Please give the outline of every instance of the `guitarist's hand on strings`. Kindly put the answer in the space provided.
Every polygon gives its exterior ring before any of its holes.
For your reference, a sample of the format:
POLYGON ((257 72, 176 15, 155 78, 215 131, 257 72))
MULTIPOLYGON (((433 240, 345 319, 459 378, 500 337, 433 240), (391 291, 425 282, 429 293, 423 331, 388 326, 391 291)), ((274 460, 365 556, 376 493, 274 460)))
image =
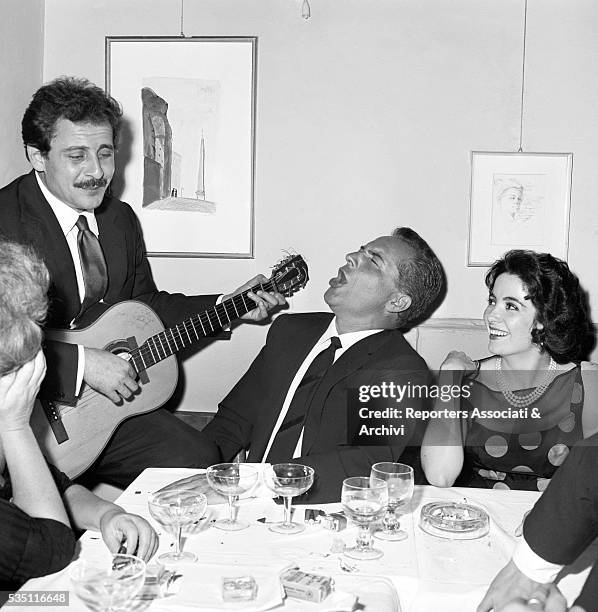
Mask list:
MULTIPOLYGON (((269 311, 278 306, 286 305, 287 303, 285 298, 281 293, 275 292, 260 291, 255 292, 248 292, 247 295, 256 303, 257 307, 241 317, 244 320, 249 320, 257 322, 264 320, 269 316, 269 311)), ((224 295, 222 301, 239 294, 256 285, 270 282, 264 275, 260 274, 251 279, 243 285, 230 294, 224 295)))
POLYGON ((130 399, 140 386, 136 381, 136 374, 134 368, 125 360, 109 352, 104 350, 85 347, 85 365, 83 378, 88 385, 117 404, 124 399, 130 399))

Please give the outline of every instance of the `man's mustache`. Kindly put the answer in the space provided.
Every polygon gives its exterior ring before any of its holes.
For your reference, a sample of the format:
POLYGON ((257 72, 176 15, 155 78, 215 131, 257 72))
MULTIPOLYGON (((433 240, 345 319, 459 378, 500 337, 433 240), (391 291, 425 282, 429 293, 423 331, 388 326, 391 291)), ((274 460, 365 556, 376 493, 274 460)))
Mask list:
POLYGON ((107 186, 108 182, 106 178, 94 179, 96 178, 91 178, 86 180, 75 183, 74 186, 77 188, 87 189, 98 188, 107 186))

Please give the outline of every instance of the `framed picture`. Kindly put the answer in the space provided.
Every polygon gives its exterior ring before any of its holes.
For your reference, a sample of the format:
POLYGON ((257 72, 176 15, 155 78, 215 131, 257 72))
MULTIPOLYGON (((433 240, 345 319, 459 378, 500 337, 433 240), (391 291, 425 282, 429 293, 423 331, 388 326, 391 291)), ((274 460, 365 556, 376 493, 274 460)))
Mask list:
POLYGON ((471 183, 468 252, 468 266, 488 266, 509 250, 519 248, 548 253, 567 261, 572 164, 572 153, 505 153, 473 151, 471 155, 471 183))
POLYGON ((133 207, 141 222, 148 254, 160 256, 249 258, 253 256, 253 214, 257 37, 122 37, 106 37, 106 89, 123 107, 124 123, 119 145, 119 175, 114 185, 117 195, 133 207))

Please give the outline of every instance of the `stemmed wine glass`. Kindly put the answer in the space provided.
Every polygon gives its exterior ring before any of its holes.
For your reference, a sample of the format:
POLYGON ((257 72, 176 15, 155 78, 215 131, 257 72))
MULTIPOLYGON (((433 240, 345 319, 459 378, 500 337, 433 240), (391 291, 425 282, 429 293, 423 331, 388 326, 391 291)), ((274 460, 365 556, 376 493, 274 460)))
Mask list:
POLYGON ((386 481, 388 488, 388 502, 382 523, 382 530, 375 531, 374 536, 382 540, 399 541, 407 538, 407 533, 400 529, 400 522, 396 514, 409 505, 414 492, 414 472, 412 467, 406 464, 389 462, 380 462, 373 465, 371 471, 371 477, 386 481))
POLYGON ((350 477, 343 481, 341 500, 343 506, 348 516, 358 527, 358 534, 355 546, 344 551, 345 555, 354 559, 365 560, 376 559, 383 556, 383 552, 372 547, 372 540, 370 532, 370 524, 383 516, 388 500, 388 487, 386 481, 373 477, 350 477))
POLYGON ((294 523, 291 519, 292 497, 299 495, 307 491, 313 483, 314 477, 314 469, 308 466, 290 463, 281 463, 269 466, 264 473, 264 480, 267 487, 279 496, 283 497, 284 503, 284 521, 268 526, 271 531, 284 534, 292 534, 302 532, 305 528, 305 524, 294 523))
POLYGON ((204 514, 207 504, 207 498, 204 494, 182 489, 153 492, 149 497, 148 505, 151 516, 174 535, 175 551, 161 554, 158 558, 162 563, 170 563, 193 562, 197 561, 197 556, 193 553, 181 551, 181 540, 183 527, 198 521, 204 514))
POLYGON ((110 612, 114 610, 121 609, 138 593, 144 583, 146 566, 145 562, 141 559, 132 555, 124 554, 113 554, 109 558, 83 559, 79 560, 70 570, 70 578, 77 596, 85 603, 87 607, 95 612, 110 612))
POLYGON ((240 494, 244 493, 252 488, 257 481, 258 476, 258 472, 256 468, 250 465, 241 463, 220 463, 207 468, 206 475, 210 486, 217 492, 227 497, 229 506, 229 518, 220 519, 213 523, 214 527, 227 531, 233 531, 245 529, 250 525, 247 521, 239 521, 235 515, 235 503, 238 499, 240 494))

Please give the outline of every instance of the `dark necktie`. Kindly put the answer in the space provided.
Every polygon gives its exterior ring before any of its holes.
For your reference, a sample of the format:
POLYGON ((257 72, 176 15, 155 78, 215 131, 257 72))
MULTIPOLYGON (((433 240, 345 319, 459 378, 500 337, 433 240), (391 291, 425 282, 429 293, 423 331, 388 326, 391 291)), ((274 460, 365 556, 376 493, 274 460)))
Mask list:
POLYGON ((80 312, 78 317, 82 315, 87 308, 100 301, 105 295, 108 281, 106 264, 102 250, 99 241, 93 232, 89 228, 87 220, 84 215, 80 215, 77 221, 76 225, 78 229, 77 243, 82 269, 85 293, 80 312))
POLYGON ((330 346, 318 354, 308 368, 296 390, 280 428, 275 437, 267 457, 266 461, 270 463, 277 463, 291 458, 296 447, 312 400, 319 385, 334 361, 335 351, 342 347, 339 338, 335 336, 331 338, 330 346))

